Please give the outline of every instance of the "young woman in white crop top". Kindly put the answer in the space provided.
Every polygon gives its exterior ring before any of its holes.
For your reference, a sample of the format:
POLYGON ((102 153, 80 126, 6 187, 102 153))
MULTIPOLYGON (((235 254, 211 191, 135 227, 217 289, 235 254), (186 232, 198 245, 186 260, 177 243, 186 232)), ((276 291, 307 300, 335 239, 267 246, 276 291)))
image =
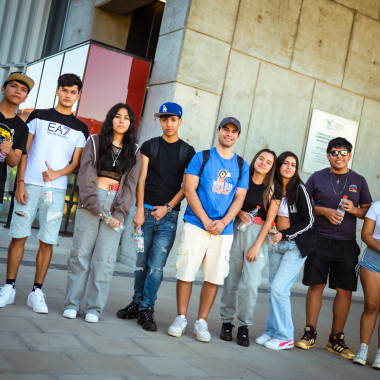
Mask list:
MULTIPOLYGON (((364 308, 360 323, 360 340, 361 344, 357 355, 353 360, 354 363, 364 365, 366 364, 368 352, 368 347, 372 334, 375 329, 376 321, 380 311, 380 219, 380 201, 377 201, 371 206, 366 215, 361 235, 362 240, 367 246, 364 252, 361 260, 359 264, 360 268, 360 278, 364 293, 364 308)), ((378 333, 378 349, 372 367, 376 369, 380 369, 380 324, 379 322, 378 333)))
POLYGON ((279 232, 272 236, 269 251, 269 279, 268 288, 269 302, 268 319, 266 325, 266 332, 256 339, 256 343, 274 350, 282 350, 294 347, 294 328, 292 320, 290 298, 291 288, 302 267, 309 250, 304 248, 305 235, 310 233, 314 220, 312 204, 308 193, 298 173, 299 163, 297 156, 291 152, 284 152, 278 157, 275 178, 282 187, 282 201, 276 219, 277 228, 279 232))

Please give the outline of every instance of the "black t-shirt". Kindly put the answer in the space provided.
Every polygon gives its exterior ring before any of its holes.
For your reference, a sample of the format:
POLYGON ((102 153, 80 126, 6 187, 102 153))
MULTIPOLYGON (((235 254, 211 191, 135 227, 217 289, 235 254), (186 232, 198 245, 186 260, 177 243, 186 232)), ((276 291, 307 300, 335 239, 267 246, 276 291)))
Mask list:
MULTIPOLYGON (((13 150, 17 149, 21 150, 25 154, 26 152, 26 145, 28 137, 28 127, 21 118, 17 115, 13 118, 9 119, 5 118, 3 114, 0 111, 0 140, 5 139, 7 136, 11 136, 12 146, 13 150)), ((3 203, 3 197, 5 185, 7 174, 7 164, 5 159, 0 162, 0 203, 3 203)))
MULTIPOLYGON (((263 202, 263 195, 265 188, 263 184, 258 185, 253 182, 251 177, 249 183, 249 188, 247 192, 245 200, 242 207, 242 211, 248 212, 256 208, 257 205, 261 207, 259 211, 257 216, 262 218, 261 219, 265 221, 267 216, 267 210, 265 210, 263 202)), ((271 199, 274 200, 274 199, 281 200, 282 193, 281 188, 279 184, 275 183, 274 186, 274 193, 271 199)), ((269 203, 267 207, 269 210, 269 203)))
MULTIPOLYGON (((169 202, 181 188, 182 181, 185 170, 195 153, 194 149, 191 145, 188 150, 188 154, 184 164, 181 165, 179 158, 179 152, 181 143, 181 139, 174 143, 168 143, 161 137, 159 140, 159 148, 157 157, 149 167, 145 184, 144 203, 152 206, 163 205, 169 202)), ((150 158, 150 145, 152 140, 148 140, 141 145, 141 153, 150 158)), ((173 208, 176 210, 180 210, 180 204, 173 208)), ((181 144, 187 144, 183 140, 181 144)))

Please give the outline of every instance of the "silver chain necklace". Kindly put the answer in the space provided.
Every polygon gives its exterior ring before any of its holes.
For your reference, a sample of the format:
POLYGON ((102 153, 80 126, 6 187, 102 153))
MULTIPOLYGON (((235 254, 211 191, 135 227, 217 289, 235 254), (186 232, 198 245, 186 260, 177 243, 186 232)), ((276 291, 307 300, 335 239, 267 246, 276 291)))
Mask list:
POLYGON ((348 170, 345 182, 341 192, 337 193, 334 188, 332 177, 334 176, 334 177, 338 185, 340 182, 340 181, 334 174, 330 168, 330 179, 333 191, 335 195, 341 195, 343 192, 346 186, 348 180, 349 174, 349 170, 348 170))
POLYGON ((121 152, 122 148, 115 147, 116 149, 120 149, 119 150, 117 154, 114 154, 113 149, 111 151, 113 159, 113 165, 111 166, 115 167, 115 165, 121 152))

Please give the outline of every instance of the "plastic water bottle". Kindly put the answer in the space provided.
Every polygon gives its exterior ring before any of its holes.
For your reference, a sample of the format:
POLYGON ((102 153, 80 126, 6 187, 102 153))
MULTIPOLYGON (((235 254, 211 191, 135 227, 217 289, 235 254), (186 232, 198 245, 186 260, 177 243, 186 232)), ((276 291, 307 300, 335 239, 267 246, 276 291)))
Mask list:
POLYGON ((251 210, 248 214, 249 219, 250 217, 250 222, 244 222, 242 221, 238 226, 238 230, 242 232, 246 232, 247 229, 250 224, 252 224, 253 221, 257 215, 261 207, 257 205, 255 209, 251 210))
POLYGON ((134 233, 135 248, 136 252, 144 252, 144 234, 140 227, 137 233, 134 233))
POLYGON ((53 188, 52 183, 50 180, 49 182, 45 182, 44 191, 43 193, 44 197, 44 201, 43 202, 44 206, 48 207, 53 204, 53 188))
MULTIPOLYGON (((108 225, 109 225, 111 220, 112 220, 113 216, 109 213, 105 213, 107 212, 103 213, 102 217, 101 217, 104 222, 108 225)), ((123 224, 118 225, 120 226, 114 228, 110 226, 112 228, 117 232, 122 232, 124 229, 125 228, 123 224)))
MULTIPOLYGON (((341 213, 343 218, 345 214, 345 210, 341 207, 346 204, 342 201, 341 201, 338 206, 337 211, 341 213)), ((346 195, 344 195, 343 198, 346 199, 349 197, 346 195)), ((338 223, 341 224, 341 223, 342 222, 338 223)))
POLYGON ((279 232, 278 231, 276 227, 276 223, 274 222, 273 221, 267 237, 269 244, 273 247, 274 247, 278 244, 277 243, 273 243, 271 239, 273 235, 274 235, 279 232))

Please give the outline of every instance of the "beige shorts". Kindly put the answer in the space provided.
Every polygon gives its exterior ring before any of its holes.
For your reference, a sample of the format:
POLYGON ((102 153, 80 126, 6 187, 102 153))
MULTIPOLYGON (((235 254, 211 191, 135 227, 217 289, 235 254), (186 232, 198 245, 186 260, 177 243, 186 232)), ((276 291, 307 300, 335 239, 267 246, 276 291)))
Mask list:
POLYGON ((190 223, 185 222, 182 232, 178 250, 176 265, 177 279, 188 282, 194 281, 197 273, 201 264, 203 268, 204 281, 219 285, 223 285, 224 281, 228 274, 229 270, 229 264, 230 250, 233 239, 233 235, 213 235, 202 229, 190 223))

